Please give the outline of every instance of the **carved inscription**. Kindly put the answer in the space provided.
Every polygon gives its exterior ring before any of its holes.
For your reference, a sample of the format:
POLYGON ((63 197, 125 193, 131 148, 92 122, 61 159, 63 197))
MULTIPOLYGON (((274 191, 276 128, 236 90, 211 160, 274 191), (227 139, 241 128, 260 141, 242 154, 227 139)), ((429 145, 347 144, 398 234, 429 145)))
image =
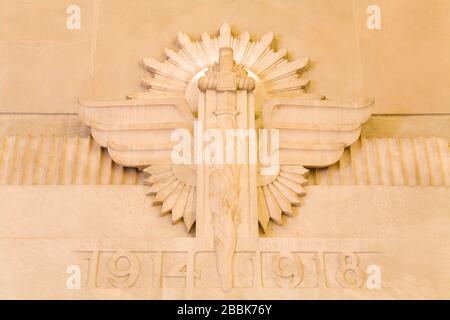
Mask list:
POLYGON ((186 287, 187 278, 187 274, 188 256, 187 252, 162 252, 162 287, 179 288, 186 287))
POLYGON ((73 263, 81 267, 81 278, 82 288, 121 289, 136 288, 144 288, 154 285, 156 268, 155 261, 156 252, 122 251, 75 251, 73 263))
MULTIPOLYGON (((81 267, 82 288, 122 289, 139 288, 184 288, 188 287, 203 288, 221 288, 221 279, 215 267, 216 256, 214 251, 167 251, 163 252, 149 251, 75 251, 73 262, 81 267)), ((381 253, 375 252, 359 252, 277 251, 237 251, 233 263, 233 288, 277 288, 294 289, 309 288, 362 289, 366 288, 365 284, 368 279, 367 271, 369 266, 377 265, 381 253)))

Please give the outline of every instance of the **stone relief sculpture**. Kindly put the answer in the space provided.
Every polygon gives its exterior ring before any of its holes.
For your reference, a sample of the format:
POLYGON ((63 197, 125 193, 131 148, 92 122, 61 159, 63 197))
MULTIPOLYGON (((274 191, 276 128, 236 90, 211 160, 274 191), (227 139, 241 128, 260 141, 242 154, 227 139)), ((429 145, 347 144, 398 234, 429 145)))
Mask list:
MULTIPOLYGON (((450 47, 447 43, 450 20, 441 19, 450 7, 442 1, 411 1, 400 9, 386 0, 370 5, 364 1, 303 0, 299 1, 213 1, 75 1, 69 6, 63 1, 1 1, 0 18, 5 37, 1 40, 0 105, 0 299, 195 299, 301 299, 450 299, 450 73, 450 47), (218 24, 231 17, 235 26, 218 24), (376 98, 357 99, 359 92, 376 98), (434 60, 427 59, 432 49, 434 60)), ((228 304, 204 314, 256 314, 272 304, 244 303, 228 304)), ((189 301, 178 315, 189 315, 189 301)), ((270 314, 279 312, 274 304, 270 314)))
POLYGON ((227 167, 213 171, 210 176, 210 204, 211 208, 214 234, 214 245, 217 263, 217 267, 219 274, 222 279, 222 288, 227 291, 233 287, 232 279, 233 259, 233 255, 235 250, 237 237, 237 226, 239 223, 239 190, 239 167, 226 166, 227 167))
MULTIPOLYGON (((264 233, 270 221, 281 224, 282 214, 294 215, 293 206, 300 206, 302 197, 307 193, 303 187, 307 182, 308 168, 323 168, 338 162, 345 149, 359 138, 362 124, 370 117, 373 100, 367 99, 357 102, 329 101, 322 96, 304 92, 308 82, 300 75, 308 64, 308 59, 288 61, 285 50, 274 51, 271 45, 274 36, 270 32, 254 43, 247 33, 237 37, 231 34, 230 27, 226 24, 221 27, 219 37, 212 37, 204 32, 199 42, 192 42, 186 34, 179 33, 180 51, 166 50, 167 60, 162 63, 147 57, 143 63, 152 76, 142 79, 146 91, 129 94, 128 100, 118 101, 90 102, 82 101, 79 116, 90 128, 96 142, 107 149, 113 161, 126 167, 136 167, 143 170, 155 205, 161 205, 161 214, 171 213, 173 222, 183 220, 188 232, 196 224, 196 238, 213 239, 217 268, 225 291, 233 287, 232 269, 237 237, 258 237, 258 223, 264 233), (193 139, 201 133, 201 128, 216 129, 224 133, 229 129, 255 130, 264 129, 275 132, 275 136, 258 138, 268 142, 277 158, 276 165, 270 167, 260 159, 255 164, 250 160, 252 153, 259 152, 250 136, 246 136, 242 163, 210 163, 203 161, 191 164, 173 164, 172 152, 175 145, 172 134, 176 129, 185 129, 193 139)), ((203 158, 206 141, 196 139, 192 149, 197 158, 199 149, 203 158)))

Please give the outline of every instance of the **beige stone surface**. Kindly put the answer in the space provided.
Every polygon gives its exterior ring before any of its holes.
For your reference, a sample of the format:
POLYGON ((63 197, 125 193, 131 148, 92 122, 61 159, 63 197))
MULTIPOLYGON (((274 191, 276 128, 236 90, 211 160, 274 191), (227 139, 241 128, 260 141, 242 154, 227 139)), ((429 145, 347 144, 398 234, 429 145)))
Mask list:
POLYGON ((141 186, 130 188, 123 186, 83 186, 85 187, 75 186, 64 188, 57 186, 39 186, 17 187, 4 187, 1 195, 2 211, 2 218, 6 221, 0 226, 2 237, 9 238, 28 238, 32 239, 49 238, 64 238, 87 239, 127 238, 131 237, 144 239, 157 238, 189 237, 181 225, 172 226, 168 217, 160 217, 157 213, 157 207, 152 206, 151 199, 147 195, 147 187, 141 186), (166 222, 159 227, 154 227, 162 221, 166 222))
MULTIPOLYGON (((449 189, 444 187, 401 188, 393 187, 308 187, 309 196, 295 218, 285 218, 282 228, 271 229, 269 235, 257 241, 241 239, 237 248, 237 259, 246 262, 250 255, 254 257, 255 269, 253 281, 248 283, 248 277, 236 277, 245 288, 235 288, 224 294, 207 263, 207 254, 193 256, 195 252, 209 252, 213 247, 207 242, 197 242, 184 234, 182 222, 173 227, 170 220, 157 218, 157 211, 145 195, 145 187, 134 186, 94 188, 90 187, 46 187, 45 193, 41 187, 1 187, 2 204, 0 238, 0 297, 5 298, 145 298, 240 298, 305 299, 328 298, 449 298, 450 287, 449 274, 449 189), (366 288, 342 288, 336 281, 336 254, 350 251, 358 252, 362 269, 376 263, 382 270, 382 288, 370 290, 366 288), (300 252, 305 269, 303 280, 297 288, 274 288, 271 263, 265 260, 266 255, 278 252, 300 252), (142 266, 137 273, 137 281, 129 288, 114 288, 108 281, 108 276, 118 280, 108 267, 108 260, 115 251, 123 252, 134 251, 142 266), (79 290, 67 290, 67 267, 73 264, 80 264, 84 286, 79 290), (98 271, 94 275, 97 282, 92 282, 93 273, 88 271, 88 257, 100 257, 98 271), (174 274, 171 267, 178 259, 186 262, 186 273, 174 274), (317 253, 320 264, 317 270, 311 262, 317 253), (207 273, 199 272, 207 267, 207 273), (62 215, 66 219, 56 219, 62 215)), ((249 266, 244 263, 239 267, 245 269, 249 266)))
POLYGON ((388 136, 401 138, 419 136, 426 138, 435 137, 441 137, 450 142, 450 115, 377 115, 372 117, 362 128, 361 136, 369 138, 384 137, 388 136))
POLYGON ((88 0, 77 1, 83 12, 83 21, 81 30, 69 31, 66 27, 66 9, 73 1, 8 1, 0 1, 0 61, 3 66, 0 77, 0 112, 6 112, 10 113, 23 112, 34 113, 38 112, 53 113, 62 113, 73 112, 76 108, 77 99, 85 91, 90 61, 92 46, 91 42, 93 22, 93 2, 88 0))
MULTIPOLYGON (((124 167, 113 162, 107 151, 97 144, 90 137, 70 136, 70 127, 60 128, 62 124, 68 125, 67 120, 61 123, 57 123, 53 129, 59 131, 68 131, 66 135, 56 134, 52 135, 46 134, 27 134, 26 129, 22 134, 12 135, 7 135, 0 137, 0 185, 100 185, 143 184, 144 176, 135 168, 124 167)), ((29 126, 29 130, 40 130, 41 123, 36 118, 34 122, 38 126, 29 126)), ((20 126, 20 121, 16 121, 18 125, 15 129, 20 126)))
POLYGON ((447 140, 434 137, 426 138, 422 137, 418 138, 402 137, 395 136, 394 138, 381 137, 375 138, 362 138, 354 143, 351 147, 345 149, 340 161, 326 168, 310 169, 309 184, 326 185, 377 185, 416 186, 439 185, 450 186, 450 153, 447 140))
POLYGON ((282 226, 272 225, 267 236, 274 237, 322 238, 387 239, 409 239, 415 242, 418 238, 429 239, 445 239, 449 237, 450 231, 450 226, 448 222, 450 218, 450 191, 448 187, 402 187, 388 186, 366 187, 344 186, 309 186, 308 192, 312 197, 305 197, 304 201, 298 209, 295 217, 285 217, 282 226))
POLYGON ((19 0, 2 0, 0 14, 0 61, 3 66, 0 76, 0 112, 48 112, 77 113, 79 96, 100 99, 121 99, 134 88, 139 89, 140 77, 144 72, 138 62, 144 56, 163 57, 163 48, 170 46, 175 47, 177 31, 183 31, 198 39, 203 31, 215 32, 222 23, 229 22, 234 32, 249 31, 252 36, 259 37, 270 31, 274 31, 276 47, 287 49, 291 57, 312 57, 312 66, 307 75, 313 80, 310 89, 336 99, 369 95, 376 99, 375 113, 388 114, 410 114, 449 113, 449 86, 450 46, 447 40, 450 32, 449 3, 445 0, 422 1, 416 0, 377 1, 382 11, 382 30, 369 31, 366 26, 366 10, 371 1, 289 0, 231 1, 227 0, 211 2, 203 0, 188 1, 180 0, 167 2, 155 1, 112 1, 88 0, 78 1, 82 11, 82 30, 69 31, 65 27, 67 15, 65 11, 70 1, 50 0, 35 2, 19 0))
POLYGON ((369 93, 375 97, 378 105, 376 113, 387 114, 417 114, 450 113, 449 99, 450 95, 448 88, 450 84, 450 45, 448 40, 450 36, 449 2, 445 0, 417 1, 403 0, 382 0, 374 2, 369 0, 354 1, 355 21, 358 39, 362 78, 362 90, 365 94, 369 93), (371 3, 380 6, 382 18, 382 25, 381 30, 371 31, 364 27, 367 18, 366 9, 371 3))
POLYGON ((90 130, 81 122, 77 116, 69 114, 25 114, 17 113, 13 114, 5 113, 0 115, 0 136, 11 136, 22 135, 37 136, 41 135, 50 136, 65 136, 72 137, 76 136, 85 137, 90 137, 90 130))
POLYGON ((308 299, 327 298, 450 299, 450 155, 449 151, 450 85, 450 2, 442 0, 379 0, 377 4, 381 10, 381 30, 369 30, 366 25, 368 1, 301 0, 131 1, 82 0, 76 3, 81 9, 81 30, 66 29, 68 0, 24 1, 0 0, 0 237, 0 298, 199 299, 308 299), (174 159, 174 129, 179 134, 190 141, 183 151, 192 156, 180 163, 174 159), (238 135, 237 139, 211 142, 210 135, 226 134, 238 135), (270 129, 270 142, 264 142, 259 129, 270 129), (220 155, 226 145, 226 163, 220 155), (267 150, 268 162, 260 153, 267 150))

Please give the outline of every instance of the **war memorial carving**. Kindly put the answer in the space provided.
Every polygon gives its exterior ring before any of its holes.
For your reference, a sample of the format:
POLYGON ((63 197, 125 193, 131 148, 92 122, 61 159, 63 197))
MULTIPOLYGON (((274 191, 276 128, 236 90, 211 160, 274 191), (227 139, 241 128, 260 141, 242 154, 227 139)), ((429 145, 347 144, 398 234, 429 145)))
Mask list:
MULTIPOLYGON (((142 81, 143 90, 132 92, 121 100, 90 100, 80 97, 77 119, 84 135, 6 135, 0 138, 0 179, 2 186, 2 203, 8 203, 2 220, 21 219, 13 225, 7 222, 2 230, 2 260, 18 252, 22 270, 30 262, 38 265, 36 273, 30 272, 28 279, 39 279, 34 285, 18 280, 2 280, 1 295, 5 297, 122 298, 162 299, 169 298, 270 298, 275 299, 330 298, 411 298, 422 284, 423 297, 449 297, 450 279, 443 279, 437 289, 433 271, 430 256, 444 269, 450 239, 448 234, 450 169, 448 137, 436 135, 361 137, 361 132, 373 114, 374 99, 337 101, 309 91, 304 71, 309 67, 309 59, 288 59, 286 50, 273 48, 273 32, 256 39, 248 33, 235 34, 225 22, 216 36, 204 33, 195 41, 182 32, 178 36, 179 50, 166 49, 164 61, 147 57, 142 60, 146 73, 142 81), (49 214, 26 218, 38 204, 49 214), (37 231, 37 224, 47 225, 48 235, 37 231), (27 290, 31 287, 49 289, 43 293, 27 290), (418 241, 422 229, 425 241, 418 241), (421 281, 410 280, 421 275, 421 281)), ((2 261, 4 272, 13 275, 13 264, 2 261)))

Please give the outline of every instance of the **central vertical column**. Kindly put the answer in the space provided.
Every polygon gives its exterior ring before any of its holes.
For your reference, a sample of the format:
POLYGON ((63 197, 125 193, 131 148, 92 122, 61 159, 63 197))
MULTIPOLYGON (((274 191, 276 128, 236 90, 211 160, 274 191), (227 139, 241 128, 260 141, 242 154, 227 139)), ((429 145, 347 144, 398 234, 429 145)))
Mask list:
MULTIPOLYGON (((245 139, 245 163, 240 164, 240 218, 240 222, 238 226, 238 236, 244 238, 258 236, 258 221, 256 209, 256 165, 248 163, 250 142, 248 136, 249 130, 255 130, 255 121, 254 100, 252 90, 254 86, 253 79, 247 77, 245 70, 236 70, 232 56, 232 48, 221 48, 221 59, 222 67, 216 65, 211 68, 205 77, 200 79, 199 86, 201 93, 199 98, 198 119, 202 130, 222 128, 234 128, 240 130, 247 135, 245 139)), ((211 214, 208 203, 208 182, 206 178, 209 174, 208 167, 200 163, 197 167, 197 179, 198 193, 196 227, 196 234, 198 238, 212 239, 213 235, 211 214)), ((203 149, 207 143, 203 143, 196 149, 203 149)), ((197 135, 204 134, 197 131, 197 135)))
MULTIPOLYGON (((219 54, 219 63, 211 68, 204 77, 199 80, 199 88, 202 92, 199 105, 199 119, 202 123, 204 130, 215 129, 221 133, 223 157, 214 158, 215 163, 200 165, 197 170, 199 202, 197 216, 197 237, 208 241, 213 240, 214 249, 216 254, 217 268, 222 281, 222 289, 227 290, 232 287, 233 257, 238 237, 258 237, 256 210, 251 209, 255 207, 251 200, 253 194, 251 185, 252 175, 249 162, 249 128, 254 128, 254 122, 253 97, 251 93, 255 86, 254 80, 248 77, 245 70, 235 65, 232 48, 221 48, 219 54), (229 147, 231 139, 233 141, 231 153, 229 147)), ((211 142, 204 143, 203 147, 211 142)))

